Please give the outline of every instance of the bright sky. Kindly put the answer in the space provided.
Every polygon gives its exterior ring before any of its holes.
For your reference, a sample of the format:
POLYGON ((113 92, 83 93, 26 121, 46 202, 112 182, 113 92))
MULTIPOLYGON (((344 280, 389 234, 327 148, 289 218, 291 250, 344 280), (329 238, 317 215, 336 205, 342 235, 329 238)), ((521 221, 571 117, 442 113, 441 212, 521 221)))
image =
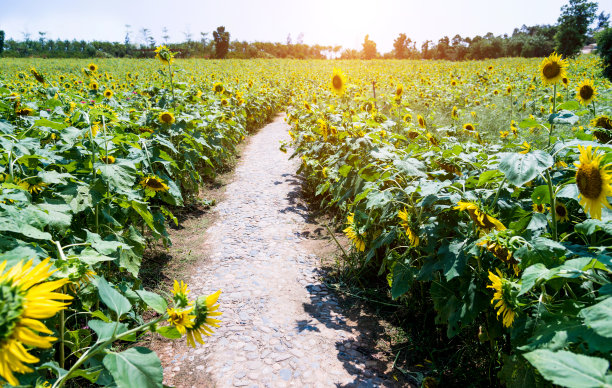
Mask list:
MULTIPOLYGON (((38 31, 47 31, 47 38, 124 41, 127 24, 131 25, 132 41, 141 42, 140 29, 148 28, 158 43, 162 41, 162 29, 166 26, 171 42, 185 40, 184 32, 191 32, 193 40, 200 40, 200 32, 208 32, 209 40, 217 26, 224 25, 233 40, 285 42, 289 33, 294 43, 302 32, 304 44, 341 45, 345 48, 360 49, 365 35, 376 42, 379 53, 392 50, 393 40, 402 32, 419 44, 427 39, 435 41, 447 34, 451 39, 457 33, 463 36, 483 35, 490 31, 495 34, 512 33, 513 29, 522 25, 555 24, 561 8, 569 0, 343 0, 204 0, 107 0, 100 2, 61 0, 0 0, 0 29, 5 30, 7 38, 22 40, 25 32, 31 33, 31 39, 38 39, 38 31)), ((599 12, 612 13, 612 0, 599 0, 599 12)))

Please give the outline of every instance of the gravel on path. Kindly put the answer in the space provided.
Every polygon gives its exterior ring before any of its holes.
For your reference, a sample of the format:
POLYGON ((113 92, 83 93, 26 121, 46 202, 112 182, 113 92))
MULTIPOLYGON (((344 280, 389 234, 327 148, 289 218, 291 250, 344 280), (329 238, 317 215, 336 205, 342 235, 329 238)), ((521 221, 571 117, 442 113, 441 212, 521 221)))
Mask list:
POLYGON ((187 282, 193 296, 209 294, 221 289, 220 305, 222 324, 203 346, 193 349, 185 345, 184 340, 170 343, 160 350, 166 384, 178 387, 366 387, 393 386, 392 382, 377 374, 374 360, 363 351, 358 332, 347 324, 335 296, 320 282, 319 259, 307 251, 300 233, 307 219, 307 210, 296 201, 300 188, 300 181, 296 174, 300 160, 289 160, 289 155, 279 151, 279 141, 288 140, 288 126, 281 116, 255 134, 243 152, 232 182, 226 188, 225 199, 216 206, 217 220, 202 234, 202 243, 210 257, 194 266, 191 278, 187 282))

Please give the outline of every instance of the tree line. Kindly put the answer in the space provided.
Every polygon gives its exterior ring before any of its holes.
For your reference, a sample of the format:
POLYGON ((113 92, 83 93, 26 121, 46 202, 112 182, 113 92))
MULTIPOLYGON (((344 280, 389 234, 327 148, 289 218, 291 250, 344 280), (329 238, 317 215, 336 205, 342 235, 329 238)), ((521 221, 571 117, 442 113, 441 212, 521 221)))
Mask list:
POLYGON ((152 57, 154 48, 159 44, 165 44, 181 58, 238 58, 242 59, 257 58, 280 58, 313 59, 335 58, 346 59, 367 59, 382 58, 417 59, 472 60, 505 57, 542 57, 556 51, 565 56, 577 55, 585 44, 595 42, 595 32, 608 29, 610 15, 602 12, 597 16, 597 3, 586 0, 570 0, 562 9, 556 25, 538 25, 515 28, 512 34, 496 35, 489 32, 483 36, 463 37, 458 34, 450 38, 446 36, 435 42, 427 40, 419 45, 403 32, 393 42, 393 50, 382 55, 378 53, 375 42, 366 35, 361 50, 349 49, 341 50, 342 46, 304 45, 301 34, 294 44, 288 35, 286 43, 231 41, 231 34, 222 25, 212 32, 212 39, 208 39, 208 33, 200 32, 200 38, 195 40, 190 32, 185 33, 185 41, 178 43, 167 43, 169 38, 167 29, 163 28, 163 42, 156 42, 147 28, 140 29, 140 43, 136 43, 128 25, 124 42, 61 40, 46 39, 46 32, 39 32, 38 39, 32 39, 30 34, 24 34, 24 40, 18 41, 13 39, 5 40, 5 32, 0 30, 0 56, 11 57, 86 58, 97 57, 124 57, 143 58, 152 57), (597 25, 589 29, 595 20, 597 25))

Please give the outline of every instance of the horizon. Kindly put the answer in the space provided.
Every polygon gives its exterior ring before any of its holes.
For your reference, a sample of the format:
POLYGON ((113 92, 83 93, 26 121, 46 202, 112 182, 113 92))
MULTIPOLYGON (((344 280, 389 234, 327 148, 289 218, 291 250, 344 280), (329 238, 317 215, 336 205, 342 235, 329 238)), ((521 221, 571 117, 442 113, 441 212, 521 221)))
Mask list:
MULTIPOLYGON (((163 27, 167 27, 168 43, 187 42, 187 34, 191 34, 191 41, 200 41, 202 31, 208 40, 212 39, 212 31, 223 25, 231 35, 231 41, 287 43, 288 37, 296 44, 301 34, 304 43, 309 45, 340 46, 344 49, 360 49, 366 34, 375 42, 381 54, 393 50, 393 41, 401 33, 405 33, 419 47, 426 39, 435 42, 446 35, 450 38, 458 34, 464 37, 483 36, 490 32, 496 36, 511 35, 514 29, 534 25, 554 25, 566 0, 548 0, 535 2, 522 0, 513 3, 501 2, 493 4, 484 0, 471 0, 460 3, 440 0, 426 3, 394 0, 382 0, 375 9, 365 0, 337 0, 328 4, 320 0, 314 0, 308 4, 270 0, 251 2, 240 0, 229 0, 223 4, 185 0, 174 2, 155 0, 149 2, 137 1, 124 4, 118 0, 110 0, 100 9, 91 12, 88 5, 67 0, 60 0, 53 3, 34 0, 27 3, 12 3, 4 6, 0 21, 0 29, 5 31, 7 39, 23 41, 27 32, 32 40, 39 40, 39 32, 46 32, 46 40, 61 40, 125 42, 126 24, 131 25, 131 41, 135 44, 143 44, 141 30, 147 27, 158 45, 164 44, 163 27), (214 16, 198 19, 200 10, 214 16), (98 15, 99 22, 91 24, 91 16, 98 15), (486 16, 481 16, 482 10, 493 8, 486 16), (435 14, 435 24, 431 18, 417 16, 435 14), (118 7, 125 10, 120 14, 111 11, 118 7), (265 17, 274 17, 278 20, 272 24, 265 17), (189 13, 180 13, 184 9, 194 9, 189 13), (168 8, 166 4, 174 4, 169 10, 159 11, 168 8), (447 11, 438 12, 441 7, 447 11), (403 27, 404 19, 409 21, 403 27), (239 14, 234 9, 242 9, 239 14)), ((612 0, 599 2, 598 12, 612 13, 612 0)))

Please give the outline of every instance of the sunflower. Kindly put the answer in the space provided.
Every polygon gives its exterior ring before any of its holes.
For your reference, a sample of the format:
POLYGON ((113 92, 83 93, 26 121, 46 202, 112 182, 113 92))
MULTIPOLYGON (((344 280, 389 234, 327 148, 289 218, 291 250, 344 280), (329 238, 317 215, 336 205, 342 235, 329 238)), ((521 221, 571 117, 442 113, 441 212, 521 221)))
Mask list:
POLYGON ((36 69, 32 67, 30 70, 31 74, 33 75, 36 80, 44 85, 46 82, 46 81, 43 75, 36 70, 36 69))
POLYGON ((340 69, 335 68, 334 67, 330 85, 332 90, 335 94, 340 96, 344 94, 346 89, 346 80, 344 75, 340 69))
POLYGON ((568 212, 566 207, 562 202, 556 201, 555 207, 556 219, 560 222, 570 221, 569 220, 568 212))
POLYGON ((87 67, 88 70, 92 72, 93 72, 97 71, 98 67, 96 64, 92 63, 90 63, 87 67))
POLYGON ((159 59, 162 63, 166 64, 170 64, 173 62, 173 58, 175 54, 175 53, 172 52, 164 45, 157 47, 155 51, 156 54, 155 58, 159 59))
POLYGON ((523 149, 520 153, 522 154, 526 154, 530 151, 531 147, 531 145, 527 142, 525 141, 521 146, 522 150, 523 149))
POLYGON ((174 280, 173 290, 172 291, 174 304, 178 306, 183 308, 188 306, 191 304, 188 299, 188 295, 190 291, 185 283, 182 280, 180 283, 176 280, 174 280))
POLYGON ((224 106, 224 107, 229 105, 229 104, 228 100, 224 98, 224 99, 221 100, 221 105, 224 106))
POLYGON ((597 93, 592 80, 586 79, 576 87, 576 99, 583 105, 587 105, 594 101, 595 96, 597 93))
POLYGON ((418 123, 421 128, 426 128, 426 123, 424 117, 420 115, 417 115, 417 117, 418 123))
POLYGON ((566 76, 566 69, 568 65, 567 59, 566 61, 559 55, 553 52, 551 55, 543 60, 540 65, 540 75, 544 85, 548 85, 555 84, 560 81, 566 76))
POLYGON ((454 209, 456 210, 465 211, 467 210, 470 217, 475 224, 481 229, 486 232, 494 230, 502 231, 507 229, 500 221, 493 217, 481 211, 481 209, 475 204, 471 202, 464 202, 460 201, 454 209))
POLYGON ((100 159, 103 163, 108 164, 114 164, 116 160, 114 156, 108 155, 106 156, 100 156, 100 159))
POLYGON ((404 222, 399 223, 401 224, 399 225, 403 227, 412 247, 416 247, 418 246, 420 241, 418 235, 410 228, 408 223, 409 219, 408 213, 404 207, 404 209, 399 211, 398 214, 398 218, 404 222))
POLYGON ((586 147, 578 146, 580 152, 579 163, 574 163, 577 168, 576 175, 576 182, 579 192, 579 202, 592 218, 597 219, 601 219, 602 206, 612 209, 607 199, 608 196, 612 196, 612 171, 610 171, 612 164, 600 166, 604 154, 598 154, 598 147, 593 151, 591 146, 586 147))
POLYGON ((29 116, 33 115, 34 111, 33 109, 26 107, 24 108, 20 108, 15 111, 15 113, 19 116, 29 116))
POLYGON ((548 209, 548 207, 544 204, 534 204, 532 205, 533 209, 533 212, 538 213, 545 213, 548 209))
POLYGON ((209 336, 213 333, 213 327, 219 327, 220 320, 211 317, 219 316, 223 313, 218 311, 219 306, 217 303, 221 290, 219 290, 213 294, 206 296, 201 296, 196 300, 195 309, 195 319, 192 327, 187 329, 187 341, 189 345, 195 348, 196 347, 195 343, 205 344, 202 338, 202 335, 209 336))
POLYGON ((567 88, 569 85, 569 79, 567 77, 563 77, 562 80, 562 82, 565 88, 567 88))
POLYGON ((501 131, 499 132, 500 134, 500 138, 507 138, 508 135, 509 137, 509 131, 501 131))
POLYGON ((438 140, 430 133, 428 132, 427 131, 426 136, 428 140, 431 144, 433 146, 438 146, 439 144, 438 140))
POLYGON ((458 120, 458 111, 457 106, 453 106, 452 110, 451 111, 451 118, 454 120, 458 120))
POLYGON ((304 108, 309 111, 311 111, 311 107, 309 103, 305 101, 304 102, 304 108))
POLYGON ((166 124, 171 124, 175 122, 175 118, 173 114, 170 112, 169 112, 165 111, 167 112, 162 112, 158 115, 158 119, 161 123, 166 124))
POLYGON ((408 113, 404 115, 403 118, 402 118, 405 123, 410 123, 412 119, 412 115, 408 113))
POLYGON ((169 317, 167 321, 173 325, 178 331, 182 335, 186 334, 188 328, 192 328, 194 323, 195 315, 190 315, 194 308, 192 307, 187 309, 175 308, 168 308, 167 313, 169 317))
POLYGON ((156 192, 165 192, 169 190, 168 185, 160 178, 154 175, 145 177, 141 180, 140 185, 147 190, 150 190, 156 192))
POLYGON ((395 93, 396 97, 401 97, 402 93, 403 95, 403 90, 404 88, 402 84, 399 84, 396 89, 395 93))
POLYGON ((498 259, 505 263, 512 268, 514 272, 517 276, 520 274, 520 270, 518 266, 518 262, 514 259, 512 253, 506 246, 503 240, 497 239, 488 239, 488 238, 480 242, 476 245, 483 247, 492 254, 498 259))
POLYGON ((497 275, 489 271, 489 279, 492 283, 486 287, 495 290, 495 292, 490 304, 493 304, 497 301, 494 307, 498 309, 497 313, 498 319, 501 314, 502 316, 502 322, 505 327, 510 327, 515 319, 517 306, 516 298, 518 293, 514 284, 509 280, 504 278, 499 269, 496 269, 497 275))
POLYGON ((71 296, 60 293, 54 291, 68 283, 68 279, 63 279, 52 281, 45 281, 56 271, 51 269, 50 259, 48 258, 33 267, 33 260, 29 260, 24 265, 22 261, 5 271, 7 260, 0 264, 0 318, 0 374, 9 384, 17 386, 19 382, 12 372, 27 373, 34 371, 24 363, 38 363, 39 359, 31 355, 25 347, 50 348, 55 337, 38 335, 38 333, 53 334, 40 320, 52 317, 61 310, 65 309, 68 304, 59 300, 71 300, 71 296))
POLYGON ((213 92, 217 94, 223 93, 224 89, 223 83, 217 82, 213 85, 213 92))
POLYGON ((475 129, 474 125, 470 123, 467 123, 463 125, 463 129, 467 131, 474 131, 475 129))
POLYGON ((605 115, 595 117, 590 123, 592 126, 606 129, 611 130, 612 128, 612 119, 605 115))
POLYGON ((353 243, 357 249, 361 252, 365 250, 365 243, 359 233, 355 231, 354 218, 354 213, 350 213, 347 217, 347 223, 349 226, 343 230, 345 234, 353 243))
POLYGON ((103 94, 105 98, 110 99, 113 95, 113 91, 109 89, 105 90, 103 94))
POLYGON ((99 89, 99 85, 96 81, 92 81, 91 83, 90 81, 89 87, 91 90, 96 91, 99 89))

